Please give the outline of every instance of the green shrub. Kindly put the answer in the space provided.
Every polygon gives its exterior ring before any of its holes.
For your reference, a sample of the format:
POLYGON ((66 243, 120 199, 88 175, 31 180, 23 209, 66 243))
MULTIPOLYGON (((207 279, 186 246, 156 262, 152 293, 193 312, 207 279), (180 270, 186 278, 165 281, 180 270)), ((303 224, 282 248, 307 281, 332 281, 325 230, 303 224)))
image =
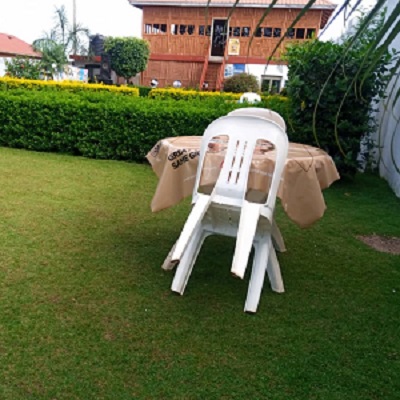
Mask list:
POLYGON ((118 86, 98 84, 90 84, 74 81, 48 81, 28 79, 20 79, 16 78, 2 77, 0 80, 0 91, 4 90, 8 91, 13 90, 27 89, 31 91, 65 91, 77 93, 82 92, 108 92, 116 94, 121 94, 131 96, 139 96, 139 88, 132 88, 125 86, 118 86))
MULTIPOLYGON (((117 159, 142 162, 145 156, 158 140, 173 136, 202 135, 206 127, 214 120, 239 107, 247 105, 227 101, 215 103, 211 100, 207 101, 196 99, 190 101, 167 99, 160 101, 148 98, 127 96, 120 96, 105 92, 32 91, 20 89, 21 90, 0 91, 0 146, 22 148, 39 151, 47 151, 67 153, 102 159, 117 159)), ((284 118, 289 103, 287 99, 276 96, 268 96, 258 106, 268 107, 280 113, 284 118)))
POLYGON ((369 47, 376 34, 373 30, 368 29, 350 50, 346 50, 347 39, 341 44, 329 42, 309 41, 302 43, 294 44, 287 49, 286 56, 289 69, 287 91, 292 103, 290 120, 292 121, 296 136, 304 143, 320 146, 332 156, 339 170, 342 175, 353 175, 358 167, 358 154, 360 150, 360 140, 364 135, 368 135, 374 127, 373 119, 374 103, 374 97, 381 95, 382 89, 388 78, 388 70, 386 66, 392 57, 390 53, 382 53, 376 66, 372 64, 374 55, 368 54, 369 47), (316 132, 312 129, 315 109, 316 123, 316 132), (357 80, 354 81, 360 66, 362 70, 357 80), (343 63, 335 69, 338 61, 343 58, 343 63), (361 81, 366 73, 365 80, 361 86, 361 81), (321 88, 325 85, 324 90, 321 96, 321 88))
POLYGON ((224 91, 227 92, 238 93, 251 92, 255 92, 259 91, 259 85, 256 77, 253 75, 245 73, 241 73, 225 79, 224 84, 224 91))
POLYGON ((153 88, 146 86, 142 86, 138 85, 136 86, 132 86, 139 89, 139 96, 142 97, 148 97, 150 92, 152 89, 153 88))
POLYGON ((27 57, 13 57, 10 61, 6 61, 6 75, 12 77, 17 78, 36 79, 40 79, 42 66, 40 60, 31 59, 27 57))
POLYGON ((190 100, 199 99, 208 100, 212 99, 223 100, 237 100, 240 98, 240 94, 232 93, 228 93, 212 92, 192 90, 171 88, 158 88, 150 90, 149 97, 162 100, 166 99, 185 100, 190 100))

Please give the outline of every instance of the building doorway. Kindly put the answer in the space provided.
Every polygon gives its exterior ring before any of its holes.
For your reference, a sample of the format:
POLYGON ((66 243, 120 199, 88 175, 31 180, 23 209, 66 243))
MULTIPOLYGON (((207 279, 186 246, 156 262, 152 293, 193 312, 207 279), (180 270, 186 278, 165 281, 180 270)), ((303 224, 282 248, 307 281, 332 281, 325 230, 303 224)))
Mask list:
POLYGON ((227 39, 228 25, 228 21, 225 19, 214 19, 213 22, 212 31, 211 56, 222 57, 224 56, 224 53, 227 39))

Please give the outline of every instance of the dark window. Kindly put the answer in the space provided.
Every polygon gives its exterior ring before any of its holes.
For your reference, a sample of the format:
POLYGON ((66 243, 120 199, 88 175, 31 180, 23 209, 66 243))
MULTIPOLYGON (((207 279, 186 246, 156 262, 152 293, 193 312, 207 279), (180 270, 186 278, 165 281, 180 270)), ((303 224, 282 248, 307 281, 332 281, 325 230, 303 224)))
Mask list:
POLYGON ((296 31, 296 39, 304 39, 305 37, 305 29, 303 28, 297 28, 296 31))
POLYGON ((281 88, 281 80, 272 80, 271 85, 270 93, 271 92, 273 94, 279 93, 281 88))
POLYGON ((189 35, 193 35, 195 30, 195 26, 193 25, 188 25, 188 33, 189 35))
POLYGON ((295 35, 295 29, 293 28, 289 28, 286 33, 286 35, 289 39, 293 39, 295 35))
POLYGON ((199 28, 199 35, 203 36, 205 35, 210 36, 211 32, 211 27, 212 26, 208 25, 206 31, 205 32, 205 27, 204 25, 200 25, 199 28))
POLYGON ((274 28, 273 33, 273 37, 281 37, 281 28, 274 28))
POLYGON ((177 35, 178 33, 178 25, 174 24, 171 24, 171 34, 173 35, 177 35))
POLYGON ((167 25, 165 24, 161 24, 160 27, 160 33, 162 34, 166 34, 167 30, 167 25))
POLYGON ((241 36, 244 37, 249 37, 250 35, 251 30, 250 27, 243 27, 242 29, 241 36))
POLYGON ((179 31, 180 35, 184 35, 186 32, 187 26, 185 25, 180 25, 179 27, 179 31))
POLYGON ((265 27, 264 30, 264 37, 272 37, 272 28, 268 27, 265 27))
POLYGON ((261 29, 260 27, 256 29, 255 36, 257 37, 261 37, 262 35, 262 27, 261 29))
POLYGON ((153 26, 152 33, 155 34, 159 33, 160 29, 160 25, 158 24, 153 24, 153 26))
POLYGON ((233 36, 236 37, 240 37, 240 27, 234 27, 233 30, 233 36))
POLYGON ((307 39, 311 39, 315 37, 316 33, 316 29, 310 28, 308 28, 307 31, 306 37, 307 39))

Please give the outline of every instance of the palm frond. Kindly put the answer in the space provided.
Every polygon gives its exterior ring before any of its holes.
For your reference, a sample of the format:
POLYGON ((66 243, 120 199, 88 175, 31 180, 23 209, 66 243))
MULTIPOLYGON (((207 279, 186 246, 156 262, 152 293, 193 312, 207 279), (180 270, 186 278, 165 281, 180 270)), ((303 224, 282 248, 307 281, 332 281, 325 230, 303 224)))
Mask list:
POLYGON ((268 67, 269 63, 272 59, 273 56, 280 46, 285 38, 287 33, 296 25, 299 20, 303 17, 316 1, 317 0, 309 0, 307 4, 305 5, 291 24, 287 29, 286 33, 282 36, 276 45, 272 52, 267 61, 266 68, 268 67))
POLYGON ((249 41, 247 52, 247 56, 248 58, 250 48, 253 40, 254 38, 255 33, 258 30, 265 19, 269 14, 272 10, 274 6, 278 1, 279 0, 272 0, 272 1, 268 7, 266 9, 262 15, 253 32, 249 41))

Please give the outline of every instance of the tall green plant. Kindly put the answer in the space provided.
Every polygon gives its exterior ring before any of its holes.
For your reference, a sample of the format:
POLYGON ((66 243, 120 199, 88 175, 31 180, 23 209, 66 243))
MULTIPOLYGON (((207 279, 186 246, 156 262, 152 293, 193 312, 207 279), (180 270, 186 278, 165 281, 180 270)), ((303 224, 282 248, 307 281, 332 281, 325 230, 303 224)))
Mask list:
POLYGON ((393 53, 384 51, 377 63, 371 52, 371 47, 378 34, 383 23, 383 14, 374 20, 374 25, 349 46, 349 42, 352 38, 345 38, 341 44, 330 42, 311 41, 292 45, 287 48, 286 58, 288 62, 289 70, 287 90, 292 102, 292 120, 293 126, 304 142, 319 145, 332 155, 342 173, 354 173, 358 165, 357 158, 359 150, 360 139, 374 128, 372 113, 374 106, 374 99, 381 97, 385 87, 390 77, 390 71, 387 66, 393 58, 393 53))
POLYGON ((105 51, 111 56, 111 67, 118 75, 123 77, 127 80, 146 69, 150 53, 149 45, 147 41, 136 38, 107 37, 104 44, 105 51))
POLYGON ((10 61, 6 61, 6 75, 17 78, 32 79, 39 79, 41 74, 41 63, 39 60, 35 60, 25 57, 13 57, 10 61))
POLYGON ((47 73, 51 74, 57 71, 61 71, 68 62, 68 55, 72 52, 83 55, 88 54, 88 47, 90 31, 80 23, 70 25, 66 12, 65 5, 55 9, 55 17, 56 23, 54 27, 42 37, 37 39, 33 43, 33 48, 43 54, 42 63, 44 68, 47 73))

